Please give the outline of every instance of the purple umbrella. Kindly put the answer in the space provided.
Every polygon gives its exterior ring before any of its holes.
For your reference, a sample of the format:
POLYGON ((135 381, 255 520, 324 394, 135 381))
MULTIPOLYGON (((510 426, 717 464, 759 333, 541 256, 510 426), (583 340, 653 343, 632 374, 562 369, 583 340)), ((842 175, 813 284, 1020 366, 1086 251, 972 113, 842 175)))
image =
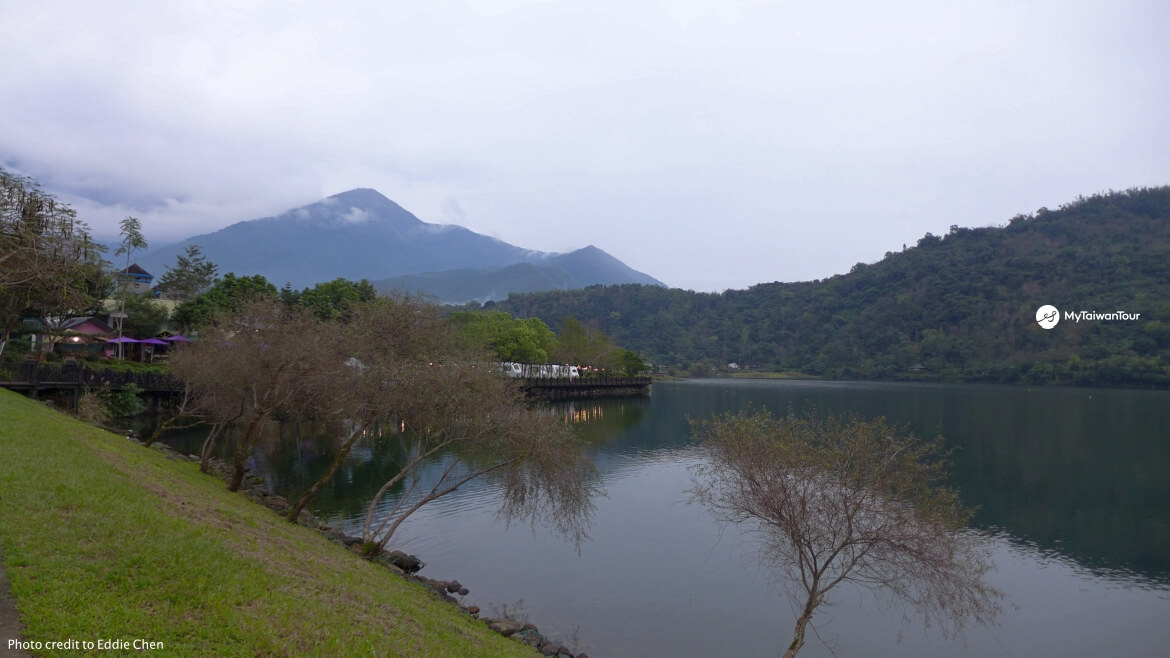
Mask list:
POLYGON ((164 345, 162 346, 170 345, 166 341, 154 338, 144 339, 138 342, 145 344, 158 345, 164 345))
POLYGON ((138 343, 142 341, 128 337, 121 337, 109 339, 105 342, 112 343, 138 343))
POLYGON ((174 335, 165 338, 164 340, 168 341, 179 342, 193 342, 184 336, 180 335, 174 335))

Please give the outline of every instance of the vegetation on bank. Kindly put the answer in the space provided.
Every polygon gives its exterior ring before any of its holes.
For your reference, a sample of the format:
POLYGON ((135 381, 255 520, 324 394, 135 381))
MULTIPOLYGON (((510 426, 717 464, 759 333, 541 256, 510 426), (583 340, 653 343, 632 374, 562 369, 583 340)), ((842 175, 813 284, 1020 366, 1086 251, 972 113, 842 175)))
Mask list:
POLYGON ((0 391, 0 455, 0 534, 8 576, 25 626, 26 641, 141 639, 164 643, 167 655, 332 655, 491 656, 536 655, 533 651, 488 630, 486 626, 376 564, 367 562, 309 529, 287 523, 268 510, 224 489, 220 481, 199 473, 196 463, 173 460, 110 433, 83 424, 9 391, 0 391))
POLYGON ((793 370, 829 378, 895 379, 900 377, 1041 384, 1170 386, 1170 186, 1084 197, 1055 210, 1016 216, 1006 226, 970 229, 953 226, 946 236, 925 235, 915 246, 887 254, 878 263, 857 263, 849 273, 811 282, 763 284, 715 295, 653 286, 626 285, 515 295, 493 307, 522 317, 539 317, 553 324, 566 315, 594 324, 619 343, 646 355, 651 360, 691 374, 714 373, 733 363, 761 370, 793 370), (1137 321, 1075 321, 1063 318, 1064 311, 1142 313, 1137 321), (1050 303, 1062 312, 1062 321, 1049 331, 1035 322, 1037 308, 1050 303))

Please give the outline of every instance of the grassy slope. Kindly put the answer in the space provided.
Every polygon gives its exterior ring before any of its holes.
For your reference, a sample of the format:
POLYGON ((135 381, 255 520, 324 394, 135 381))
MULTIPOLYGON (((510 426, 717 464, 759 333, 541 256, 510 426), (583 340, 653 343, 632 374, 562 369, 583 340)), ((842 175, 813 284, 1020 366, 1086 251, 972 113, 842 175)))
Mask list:
POLYGON ((489 656, 536 655, 529 649, 488 631, 485 626, 384 569, 360 559, 308 529, 290 525, 262 507, 226 491, 221 482, 198 473, 197 464, 173 460, 117 436, 86 425, 8 391, 0 390, 0 538, 10 580, 26 628, 25 640, 140 638, 164 642, 167 655, 286 655, 489 656))

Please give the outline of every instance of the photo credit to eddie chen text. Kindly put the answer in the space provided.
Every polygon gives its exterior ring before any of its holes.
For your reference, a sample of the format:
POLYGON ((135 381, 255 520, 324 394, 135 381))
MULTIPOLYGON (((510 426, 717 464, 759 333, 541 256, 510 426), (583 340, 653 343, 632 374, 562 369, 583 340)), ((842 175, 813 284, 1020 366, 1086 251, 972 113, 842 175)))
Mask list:
POLYGON ((163 642, 139 638, 101 638, 89 640, 71 639, 51 641, 28 641, 16 639, 8 639, 5 643, 7 650, 26 651, 30 652, 51 651, 158 651, 166 649, 163 642))

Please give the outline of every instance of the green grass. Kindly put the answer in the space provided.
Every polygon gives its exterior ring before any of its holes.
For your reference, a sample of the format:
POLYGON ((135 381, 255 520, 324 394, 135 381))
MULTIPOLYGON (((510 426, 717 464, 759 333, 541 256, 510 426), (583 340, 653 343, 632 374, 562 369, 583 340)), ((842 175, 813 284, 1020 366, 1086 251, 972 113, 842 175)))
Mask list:
POLYGON ((289 524, 261 506, 227 490, 221 481, 199 473, 196 463, 169 460, 162 454, 82 423, 8 391, 0 390, 0 539, 13 595, 26 628, 24 640, 47 641, 139 638, 165 643, 160 655, 226 656, 339 655, 416 656, 500 656, 535 655, 535 651, 488 631, 485 625, 383 568, 363 560, 311 530, 289 524))

